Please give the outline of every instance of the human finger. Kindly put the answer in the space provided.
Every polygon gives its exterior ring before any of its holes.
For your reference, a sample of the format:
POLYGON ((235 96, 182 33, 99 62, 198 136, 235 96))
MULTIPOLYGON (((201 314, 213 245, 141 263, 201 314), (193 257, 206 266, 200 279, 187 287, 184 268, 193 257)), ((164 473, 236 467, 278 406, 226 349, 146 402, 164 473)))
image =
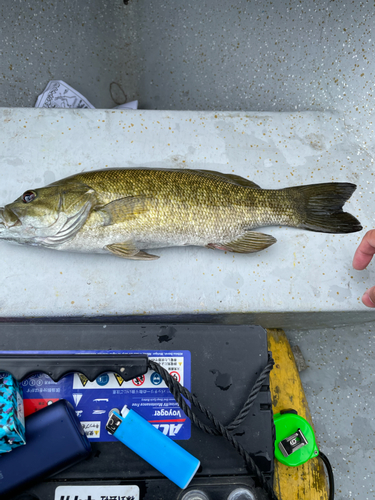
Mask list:
POLYGON ((353 265, 354 269, 359 270, 365 269, 370 262, 372 258, 375 253, 375 230, 371 230, 366 233, 356 251, 353 260, 353 265))
POLYGON ((363 294, 362 300, 363 304, 367 306, 368 307, 375 308, 375 287, 372 287, 363 294))

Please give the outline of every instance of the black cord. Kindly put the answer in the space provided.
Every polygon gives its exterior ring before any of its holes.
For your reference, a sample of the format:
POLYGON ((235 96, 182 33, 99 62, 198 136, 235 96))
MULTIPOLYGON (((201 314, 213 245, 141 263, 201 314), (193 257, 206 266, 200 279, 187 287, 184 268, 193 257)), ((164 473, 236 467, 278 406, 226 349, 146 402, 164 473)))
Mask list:
POLYGON ((257 380, 253 386, 248 398, 242 409, 236 418, 228 425, 226 427, 227 431, 232 431, 238 427, 244 420, 249 412, 251 407, 253 404, 264 383, 272 370, 274 365, 274 360, 269 352, 268 360, 267 364, 259 376, 257 380))
POLYGON ((319 450, 319 456, 322 460, 324 463, 326 467, 329 480, 329 496, 328 500, 333 500, 334 498, 334 479, 332 467, 327 456, 319 450))
POLYGON ((251 475, 256 477, 257 482, 267 493, 271 500, 277 500, 277 497, 271 486, 248 452, 244 448, 233 436, 231 432, 240 425, 247 415, 257 395, 261 389, 263 383, 272 369, 274 362, 269 352, 268 362, 254 385, 250 394, 244 406, 234 421, 226 427, 207 409, 200 403, 196 397, 192 394, 168 373, 159 363, 149 360, 149 367, 160 375, 170 390, 177 403, 187 416, 198 428, 211 435, 221 435, 226 438, 242 457, 245 461, 248 470, 251 475), (196 416, 186 402, 184 397, 194 406, 200 410, 213 425, 213 427, 207 425, 196 416))

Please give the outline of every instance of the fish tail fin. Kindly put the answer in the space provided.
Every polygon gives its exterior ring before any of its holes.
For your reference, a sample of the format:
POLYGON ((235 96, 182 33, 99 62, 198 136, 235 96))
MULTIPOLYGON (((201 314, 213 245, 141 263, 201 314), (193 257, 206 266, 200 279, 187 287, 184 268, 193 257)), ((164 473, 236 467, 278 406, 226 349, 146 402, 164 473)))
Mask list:
POLYGON ((314 231, 330 233, 350 233, 363 230, 361 224, 353 215, 343 211, 343 206, 356 189, 356 185, 349 183, 325 183, 287 188, 295 191, 296 206, 300 216, 300 222, 297 227, 305 228, 314 231))

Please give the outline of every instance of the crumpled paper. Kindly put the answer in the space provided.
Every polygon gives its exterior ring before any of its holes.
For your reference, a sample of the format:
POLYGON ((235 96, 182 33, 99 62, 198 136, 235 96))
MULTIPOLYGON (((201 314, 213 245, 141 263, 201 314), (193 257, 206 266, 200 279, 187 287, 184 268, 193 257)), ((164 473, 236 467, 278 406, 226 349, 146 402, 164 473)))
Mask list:
MULTIPOLYGON (((62 80, 51 80, 48 84, 43 92, 39 96, 34 107, 47 108, 71 108, 92 109, 96 109, 85 97, 62 80)), ((112 109, 138 109, 138 100, 116 106, 112 109)))

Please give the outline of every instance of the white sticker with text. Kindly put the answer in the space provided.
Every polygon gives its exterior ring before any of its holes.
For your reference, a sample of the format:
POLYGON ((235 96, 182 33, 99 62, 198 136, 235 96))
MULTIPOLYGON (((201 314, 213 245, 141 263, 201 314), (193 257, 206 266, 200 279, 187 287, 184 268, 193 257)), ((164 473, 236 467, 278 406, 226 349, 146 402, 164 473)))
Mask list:
POLYGON ((54 500, 140 500, 139 491, 139 487, 135 485, 120 485, 122 486, 113 485, 100 486, 86 485, 82 486, 70 485, 56 487, 54 500))

